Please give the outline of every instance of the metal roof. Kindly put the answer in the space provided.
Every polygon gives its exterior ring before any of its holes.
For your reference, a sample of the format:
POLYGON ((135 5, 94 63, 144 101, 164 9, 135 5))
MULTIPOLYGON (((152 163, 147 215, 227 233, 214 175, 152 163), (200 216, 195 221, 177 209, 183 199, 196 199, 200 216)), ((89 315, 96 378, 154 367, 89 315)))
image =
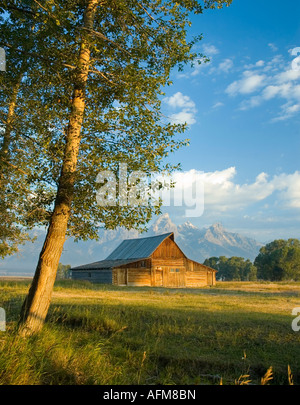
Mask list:
POLYGON ((173 235, 173 233, 166 233, 166 234, 150 237, 141 238, 135 239, 128 239, 123 241, 105 260, 132 259, 139 259, 148 258, 158 247, 165 239, 173 235))
POLYGON ((117 267, 131 263, 135 262, 135 260, 130 259, 126 260, 104 260, 95 262, 88 264, 75 267, 70 270, 89 270, 108 269, 112 269, 113 267, 117 267))
POLYGON ((174 239, 174 235, 172 232, 156 236, 134 239, 129 239, 125 240, 104 260, 88 264, 75 267, 70 270, 78 270, 107 269, 135 262, 136 261, 146 259, 153 253, 164 240, 170 237, 174 239))

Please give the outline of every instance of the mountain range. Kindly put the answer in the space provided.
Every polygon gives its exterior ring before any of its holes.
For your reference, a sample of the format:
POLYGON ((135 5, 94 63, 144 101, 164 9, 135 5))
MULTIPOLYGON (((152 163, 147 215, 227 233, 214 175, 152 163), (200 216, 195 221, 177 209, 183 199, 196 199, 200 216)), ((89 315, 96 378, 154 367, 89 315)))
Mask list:
MULTIPOLYGON (((203 228, 199 228, 188 221, 180 225, 175 225, 167 212, 159 217, 149 228, 147 233, 140 234, 134 230, 126 230, 122 228, 114 230, 101 230, 97 241, 80 242, 76 243, 71 239, 66 241, 61 259, 62 264, 69 264, 73 267, 79 265, 101 260, 107 257, 124 239, 128 239, 148 236, 152 236, 169 232, 173 232, 175 237, 176 242, 184 253, 191 259, 202 263, 206 258, 214 256, 227 256, 225 257, 238 256, 253 261, 262 245, 255 240, 226 230, 221 223, 216 223, 208 227, 203 228)), ((39 229, 35 230, 36 241, 33 243, 28 243, 20 249, 20 253, 11 257, 6 258, 0 262, 0 275, 11 274, 21 274, 32 275, 45 237, 45 232, 39 229)))
POLYGON ((198 228, 188 221, 181 225, 177 226, 172 222, 168 214, 163 214, 156 222, 150 230, 153 234, 163 233, 164 229, 167 232, 174 232, 176 242, 187 256, 191 259, 202 263, 206 258, 214 256, 218 257, 223 255, 227 257, 236 256, 243 257, 252 261, 256 258, 260 248, 264 245, 251 238, 243 236, 237 233, 229 232, 223 227, 221 223, 216 223, 208 227, 202 228, 198 228))

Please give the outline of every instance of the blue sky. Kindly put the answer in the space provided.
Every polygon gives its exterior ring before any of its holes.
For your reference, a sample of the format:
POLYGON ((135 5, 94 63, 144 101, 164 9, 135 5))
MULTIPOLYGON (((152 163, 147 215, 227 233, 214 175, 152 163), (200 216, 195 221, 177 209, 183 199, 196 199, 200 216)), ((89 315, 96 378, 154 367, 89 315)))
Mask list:
POLYGON ((185 135, 190 139, 190 146, 179 151, 170 158, 172 162, 181 162, 183 171, 186 176, 195 169, 204 183, 204 213, 188 219, 182 207, 163 207, 177 224, 189 219, 197 226, 204 226, 220 220, 226 228, 252 236, 261 241, 267 241, 277 238, 300 237, 300 170, 299 166, 300 144, 300 56, 300 29, 299 19, 300 11, 300 1, 294 0, 285 5, 277 0, 233 0, 232 5, 221 10, 206 10, 203 15, 193 17, 189 35, 203 34, 204 38, 196 45, 196 49, 211 58, 209 63, 187 68, 182 72, 172 72, 173 85, 167 88, 163 105, 165 114, 175 122, 188 121, 189 128, 185 135))

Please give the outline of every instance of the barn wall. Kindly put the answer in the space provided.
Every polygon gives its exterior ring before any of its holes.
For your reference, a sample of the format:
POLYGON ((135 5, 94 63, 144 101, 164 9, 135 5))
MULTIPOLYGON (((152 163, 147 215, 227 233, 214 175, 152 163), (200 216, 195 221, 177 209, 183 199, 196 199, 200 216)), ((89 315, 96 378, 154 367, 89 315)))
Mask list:
POLYGON ((112 284, 112 270, 108 269, 105 269, 101 270, 81 270, 83 271, 76 270, 72 270, 72 279, 77 280, 87 280, 94 283, 112 284))
POLYGON ((118 285, 141 286, 152 286, 151 279, 151 262, 150 258, 145 260, 141 260, 136 262, 129 265, 124 265, 114 269, 113 272, 113 284, 118 285))
POLYGON ((186 262, 187 273, 186 274, 186 286, 189 287, 199 287, 209 285, 215 285, 215 273, 199 263, 197 263, 191 260, 187 259, 186 262))
POLYGON ((127 269, 128 273, 127 284, 130 286, 151 286, 151 272, 149 268, 140 269, 134 268, 129 268, 128 271, 127 269))
POLYGON ((192 272, 187 272, 186 277, 186 286, 189 287, 193 288, 194 287, 199 287, 208 285, 207 278, 207 272, 201 271, 196 271, 192 272))

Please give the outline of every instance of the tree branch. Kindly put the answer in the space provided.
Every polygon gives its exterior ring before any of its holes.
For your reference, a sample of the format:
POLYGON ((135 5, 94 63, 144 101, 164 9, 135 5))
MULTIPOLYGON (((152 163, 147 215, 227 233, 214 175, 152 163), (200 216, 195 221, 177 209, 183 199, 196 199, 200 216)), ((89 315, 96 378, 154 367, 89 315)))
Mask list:
POLYGON ((30 14, 34 16, 36 16, 36 13, 31 10, 30 10, 24 8, 20 8, 13 5, 8 5, 5 7, 9 10, 13 10, 18 11, 22 13, 25 13, 30 14))
POLYGON ((111 40, 103 34, 93 30, 86 27, 78 27, 81 29, 85 30, 98 37, 108 42, 109 42, 115 46, 123 52, 127 54, 131 57, 133 57, 132 56, 129 51, 128 51, 122 47, 117 43, 112 40, 111 40))

